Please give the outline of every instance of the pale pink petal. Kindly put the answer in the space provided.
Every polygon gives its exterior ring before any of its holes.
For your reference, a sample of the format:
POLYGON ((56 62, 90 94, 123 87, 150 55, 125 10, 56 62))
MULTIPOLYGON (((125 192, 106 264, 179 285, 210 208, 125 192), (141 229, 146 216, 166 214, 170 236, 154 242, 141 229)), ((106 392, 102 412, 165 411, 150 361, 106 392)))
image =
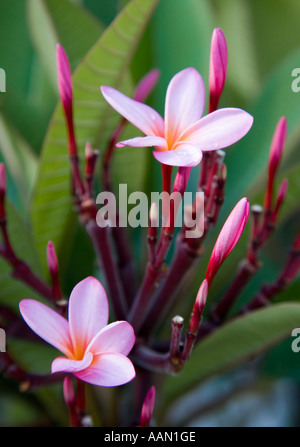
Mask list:
POLYGON ((113 88, 108 86, 102 86, 101 89, 103 95, 107 102, 119 113, 148 136, 153 136, 155 135, 164 137, 164 122, 161 116, 152 108, 140 102, 130 98, 113 88))
POLYGON ((69 307, 69 323, 71 336, 74 348, 74 352, 76 356, 81 356, 85 351, 87 346, 94 336, 107 324, 109 311, 106 293, 100 282, 95 277, 88 277, 77 284, 74 288, 70 296, 69 307))
POLYGON ((155 136, 147 136, 145 137, 138 137, 127 140, 122 141, 117 143, 115 147, 122 147, 126 146, 135 147, 152 147, 150 146, 157 147, 167 149, 167 143, 165 139, 161 137, 155 136))
POLYGON ((95 385, 106 387, 122 385, 132 380, 135 376, 135 370, 133 364, 127 357, 117 353, 103 353, 105 354, 100 354, 94 357, 92 364, 84 370, 75 373, 75 376, 82 380, 95 385))
POLYGON ((44 304, 34 300, 29 299, 25 299, 20 302, 19 306, 21 314, 28 326, 38 335, 48 343, 52 345, 63 353, 68 356, 72 356, 72 343, 69 328, 68 321, 56 312, 44 304))
POLYGON ((112 352, 119 353, 124 355, 128 355, 133 347, 135 342, 135 337, 134 332, 132 326, 128 322, 124 321, 118 321, 108 325, 104 328, 96 335, 87 348, 87 351, 90 351, 96 354, 104 352, 112 352))
POLYGON ((202 158, 202 154, 201 150, 197 147, 193 145, 187 144, 181 144, 176 146, 179 148, 177 149, 166 151, 153 151, 153 154, 157 161, 167 165, 174 166, 191 167, 195 166, 199 164, 202 158))
POLYGON ((169 145, 173 144, 178 137, 187 128, 200 119, 203 113, 205 102, 205 87, 201 76, 196 69, 190 67, 179 72, 171 80, 167 89, 165 105, 165 126, 166 132, 165 137, 169 143, 169 145))
POLYGON ((82 360, 72 360, 65 357, 57 357, 52 363, 51 368, 51 372, 54 373, 63 371, 66 372, 74 373, 82 370, 87 368, 91 363, 93 359, 93 354, 89 352, 88 353, 87 352, 82 360))
POLYGON ((253 117, 242 109, 232 108, 223 108, 215 111, 207 115, 190 127, 180 138, 181 141, 185 140, 188 143, 194 144, 200 147, 204 151, 216 150, 224 148, 233 144, 245 136, 252 126, 253 121, 253 117))

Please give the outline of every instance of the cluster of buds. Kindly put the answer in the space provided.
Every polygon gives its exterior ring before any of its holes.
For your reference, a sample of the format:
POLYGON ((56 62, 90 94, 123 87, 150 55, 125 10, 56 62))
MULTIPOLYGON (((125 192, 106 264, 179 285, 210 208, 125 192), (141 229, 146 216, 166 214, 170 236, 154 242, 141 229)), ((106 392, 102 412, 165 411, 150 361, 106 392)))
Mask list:
MULTIPOLYGON (((279 217, 279 213, 287 193, 288 182, 285 178, 280 186, 274 201, 275 194, 274 190, 276 177, 282 157, 287 135, 287 122, 284 116, 278 122, 272 140, 269 154, 268 173, 267 183, 264 202, 264 206, 254 204, 251 208, 252 222, 252 229, 246 258, 240 263, 240 267, 236 277, 227 291, 211 312, 209 319, 213 325, 219 325, 226 317, 236 301, 239 295, 261 266, 259 255, 262 248, 273 232, 276 226, 279 217)), ((280 291, 277 282, 275 287, 268 288, 268 299, 254 298, 249 305, 245 307, 244 312, 264 305, 275 293, 280 291)), ((279 281, 281 285, 287 281, 281 279, 279 281)), ((286 272, 284 268, 283 278, 285 278, 286 272)), ((267 285, 263 289, 267 291, 267 285)), ((287 270, 290 271, 288 266, 287 270)))

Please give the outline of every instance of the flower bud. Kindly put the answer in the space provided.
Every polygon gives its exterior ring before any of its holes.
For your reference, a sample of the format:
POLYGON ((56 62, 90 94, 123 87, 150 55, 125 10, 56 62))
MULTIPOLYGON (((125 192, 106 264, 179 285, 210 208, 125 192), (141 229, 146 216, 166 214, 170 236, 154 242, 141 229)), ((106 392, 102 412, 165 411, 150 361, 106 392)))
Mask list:
POLYGON ((208 291, 208 281, 205 279, 202 283, 197 294, 197 295, 193 309, 192 316, 190 322, 188 331, 192 334, 197 334, 201 321, 202 316, 206 302, 208 291))
POLYGON ((282 117, 278 122, 273 137, 271 145, 269 158, 268 177, 268 182, 265 199, 265 209, 269 210, 272 204, 273 188, 276 173, 278 169, 282 156, 287 134, 287 121, 285 117, 282 117))
POLYGON ((67 406, 71 407, 75 405, 76 399, 74 388, 71 380, 68 376, 66 377, 65 378, 63 384, 63 389, 64 399, 67 405, 67 406))
POLYGON ((0 163, 0 220, 6 219, 5 218, 6 214, 5 209, 5 198, 7 183, 6 176, 6 172, 5 165, 2 163, 0 163))
POLYGON ((58 86, 60 98, 66 115, 72 112, 72 105, 73 101, 72 86, 71 70, 67 56, 62 46, 57 43, 57 66, 58 86))
POLYGON ((242 233, 248 220, 250 208, 248 198, 244 198, 239 201, 230 214, 221 230, 211 255, 205 277, 208 281, 208 285, 210 285, 214 277, 218 271, 221 265, 233 249, 239 240, 242 233))
POLYGON ((74 131, 73 120, 73 99, 72 82, 71 71, 68 59, 66 54, 64 50, 61 45, 57 44, 57 65, 58 85, 59 93, 60 97, 66 120, 68 131, 68 144, 69 152, 70 156, 75 157, 77 156, 77 151, 74 131))
POLYGON ((58 273, 58 262, 56 253, 54 245, 51 241, 49 241, 47 247, 47 260, 49 271, 51 275, 51 276, 59 274, 58 273))
POLYGON ((156 84, 158 80, 160 73, 158 69, 153 69, 143 77, 137 86, 134 94, 133 99, 140 102, 144 102, 148 96, 149 96, 156 84))
POLYGON ((141 413, 140 426, 143 427, 148 427, 150 424, 154 408, 155 400, 155 388, 156 387, 152 386, 147 393, 143 404, 141 413))
POLYGON ((225 83, 227 72, 228 54, 227 49, 227 45, 225 37, 222 30, 220 28, 216 28, 213 32, 211 44, 210 60, 209 79, 210 100, 209 107, 209 112, 215 111, 217 109, 220 97, 222 93, 225 83))

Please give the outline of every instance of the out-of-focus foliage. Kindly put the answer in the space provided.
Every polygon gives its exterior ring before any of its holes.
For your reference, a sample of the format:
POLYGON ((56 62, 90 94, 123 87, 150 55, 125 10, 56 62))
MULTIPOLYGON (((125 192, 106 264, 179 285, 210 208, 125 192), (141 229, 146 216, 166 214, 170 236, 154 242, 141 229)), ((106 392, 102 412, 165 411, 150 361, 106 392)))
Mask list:
MULTIPOLYGON (((252 296, 262 283, 275 279, 299 226, 300 158, 300 94, 292 91, 292 70, 299 65, 300 57, 299 29, 300 7, 298 0, 225 0, 134 0, 130 1, 102 0, 0 0, 0 67, 6 70, 6 93, 0 93, 0 159, 5 162, 8 173, 8 223, 18 254, 28 262, 37 273, 44 273, 46 262, 46 243, 51 239, 56 245, 62 270, 62 284, 66 293, 95 266, 90 244, 78 225, 71 206, 69 168, 66 146, 66 130, 56 88, 55 44, 61 43, 68 54, 74 74, 75 124, 81 155, 86 141, 90 141, 102 154, 109 134, 119 117, 103 101, 99 87, 103 84, 111 85, 127 93, 131 93, 137 81, 151 68, 158 68, 161 74, 158 86, 148 102, 163 114, 165 90, 171 77, 182 68, 193 65, 200 71, 207 86, 210 42, 213 28, 221 26, 227 39, 229 54, 228 77, 220 106, 242 107, 254 116, 254 124, 249 134, 233 147, 226 150, 228 177, 225 202, 218 224, 207 239, 207 248, 214 241, 221 224, 239 198, 248 196, 252 204, 263 200, 269 147, 274 129, 279 118, 284 115, 288 122, 288 139, 279 178, 289 178, 289 192, 282 213, 281 223, 263 252, 263 267, 241 297, 241 303, 252 296)), ((299 297, 300 280, 277 299, 296 302, 292 304, 281 304, 237 320, 218 331, 197 348, 190 363, 180 377, 167 380, 165 391, 160 398, 166 413, 168 399, 176 397, 187 388, 196 386, 199 380, 224 371, 289 337, 289 327, 300 325, 299 297), (244 340, 241 332, 246 327, 248 331, 244 340)), ((50 424, 51 417, 58 425, 65 423, 58 389, 35 394, 27 400, 0 380, 0 425, 50 424)), ((149 149, 122 149, 114 158, 114 179, 116 183, 128 183, 129 190, 157 191, 160 187, 160 166, 152 157, 149 149)), ((261 377, 269 377, 271 371, 275 377, 292 378, 297 384, 300 377, 296 356, 287 341, 270 351, 260 370, 261 377)), ((0 259, 0 302, 16 309, 20 299, 34 296, 30 290, 9 277, 9 267, 0 259)), ((212 290, 211 300, 216 300, 227 285, 245 251, 248 236, 247 231, 236 249, 226 261, 212 290)), ((207 265, 208 250, 184 291, 187 295, 185 302, 179 304, 178 310, 190 308, 207 265)), ((30 364, 41 357, 40 351, 32 348, 21 349, 16 343, 12 351, 23 364, 30 364)), ((195 187, 199 169, 193 168, 190 187, 195 187)), ((137 136, 128 125, 126 136, 137 136)), ((140 232, 132 244, 140 246, 140 232)), ((137 253, 144 252, 139 246, 137 253)))

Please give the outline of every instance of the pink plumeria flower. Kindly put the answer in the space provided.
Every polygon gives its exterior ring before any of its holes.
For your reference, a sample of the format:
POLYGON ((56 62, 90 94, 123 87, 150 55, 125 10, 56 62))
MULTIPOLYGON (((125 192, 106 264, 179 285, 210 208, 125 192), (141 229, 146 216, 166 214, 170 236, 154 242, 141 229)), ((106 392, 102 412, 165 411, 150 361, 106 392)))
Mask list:
POLYGON ((231 145, 241 139, 251 128, 253 121, 253 117, 243 110, 235 108, 225 108, 217 110, 202 118, 205 105, 205 87, 201 76, 196 69, 190 67, 179 72, 172 78, 167 89, 165 104, 165 116, 164 120, 153 108, 128 97, 111 87, 107 86, 101 86, 102 94, 108 103, 119 113, 144 133, 146 137, 138 137, 117 143, 117 147, 129 146, 134 147, 154 147, 153 156, 164 165, 193 167, 199 164, 202 158, 202 151, 218 150, 231 145))
POLYGON ((250 207, 249 202, 247 198, 242 198, 236 205, 229 215, 220 232, 212 252, 205 277, 206 278, 209 286, 224 261, 234 248, 238 242, 243 232, 249 217, 250 207))
POLYGON ((69 321, 53 310, 38 301, 27 299, 20 301, 20 311, 24 319, 31 329, 47 342, 59 350, 66 356, 54 358, 51 368, 51 373, 60 372, 73 373, 77 378, 92 384, 105 387, 121 385, 130 381, 135 377, 135 371, 132 363, 127 357, 135 342, 133 327, 125 321, 118 321, 107 325, 109 312, 106 293, 100 282, 92 277, 88 277, 77 284, 72 291, 69 301, 69 321))

